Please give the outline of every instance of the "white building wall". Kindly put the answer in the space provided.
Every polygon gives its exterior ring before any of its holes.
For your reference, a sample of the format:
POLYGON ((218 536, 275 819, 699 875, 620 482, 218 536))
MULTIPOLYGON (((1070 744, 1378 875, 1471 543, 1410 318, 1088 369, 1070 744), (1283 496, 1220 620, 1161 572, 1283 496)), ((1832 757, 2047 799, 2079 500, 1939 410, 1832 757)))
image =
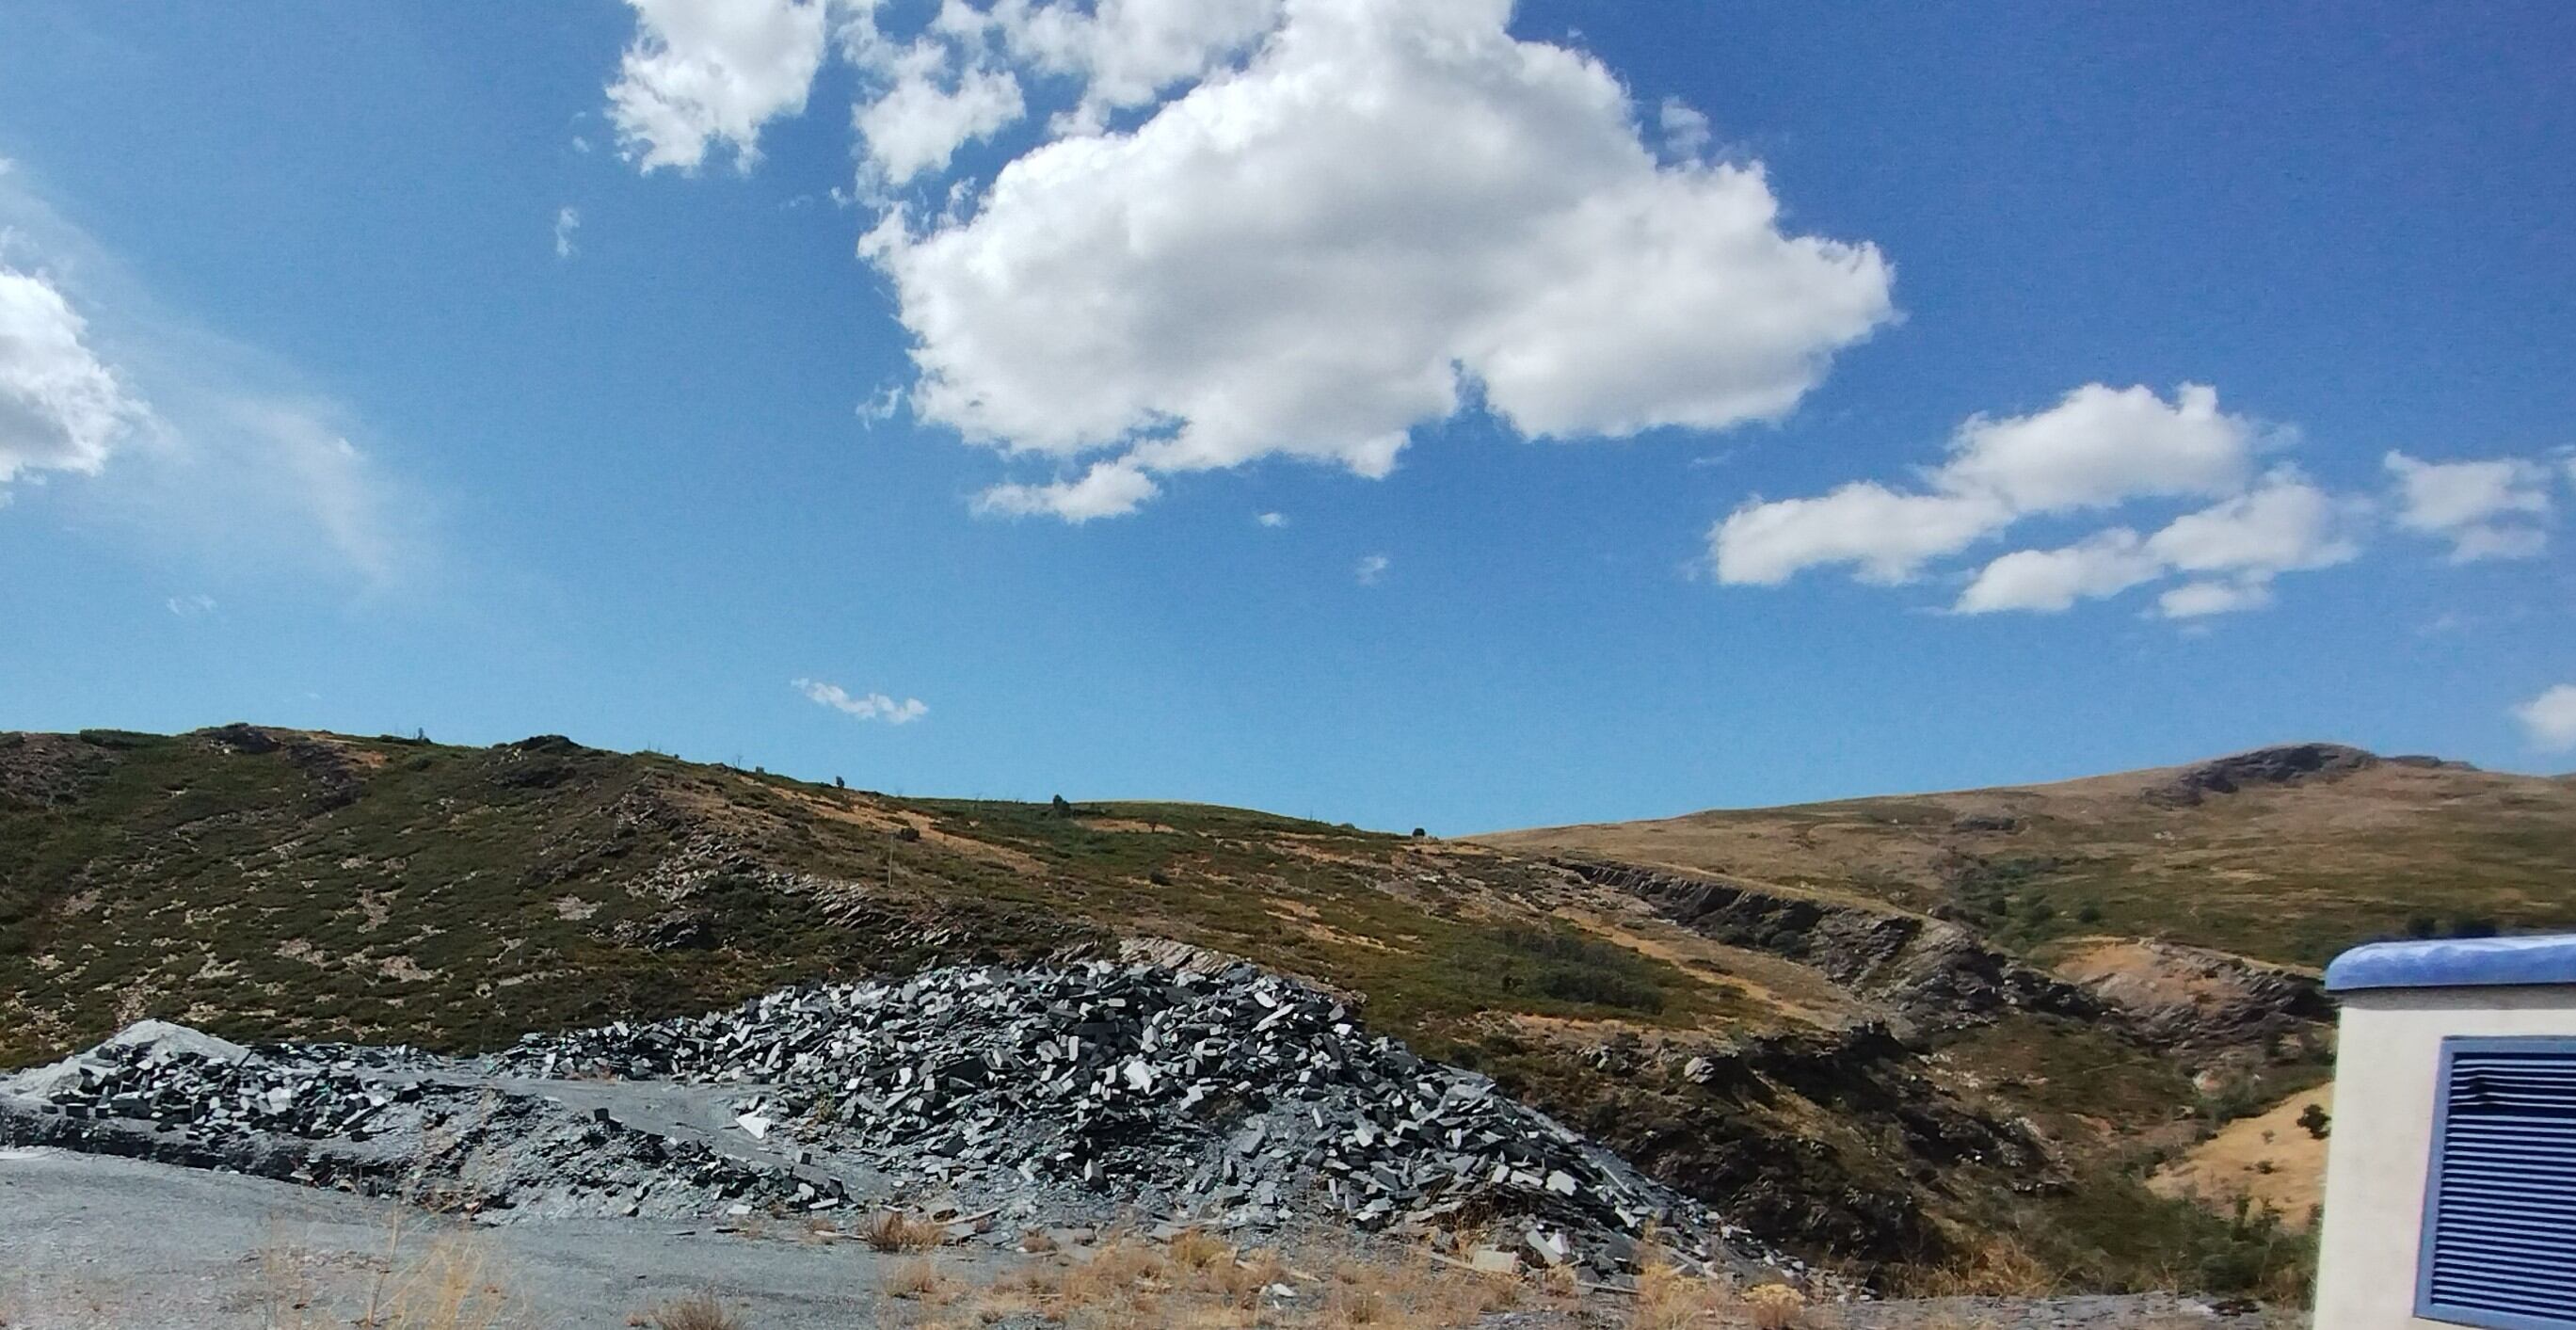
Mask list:
POLYGON ((2343 993, 2333 1112, 2325 1185, 2315 1330, 2408 1330, 2449 1325, 2413 1316, 2421 1224, 2434 1119, 2441 1040, 2453 1036, 2576 1036, 2576 987, 2386 988, 2343 993))

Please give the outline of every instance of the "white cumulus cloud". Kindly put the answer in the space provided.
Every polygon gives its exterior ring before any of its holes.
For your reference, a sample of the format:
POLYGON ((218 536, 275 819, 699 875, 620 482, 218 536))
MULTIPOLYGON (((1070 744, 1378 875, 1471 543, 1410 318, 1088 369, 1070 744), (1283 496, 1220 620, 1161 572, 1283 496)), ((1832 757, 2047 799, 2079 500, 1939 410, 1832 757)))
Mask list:
POLYGON ((2257 488, 2200 511, 2178 517, 2148 541, 2150 551, 2173 569, 2193 573, 2235 572, 2260 576, 2323 568, 2351 560, 2360 553, 2360 544, 2351 532, 2358 515, 2352 502, 2337 500, 2285 469, 2271 474, 2257 488))
MULTIPOLYGON (((1710 529, 1712 556, 1720 582, 1774 585, 1809 567, 1853 565, 1864 580, 1896 584, 1916 579, 1927 562, 1957 554, 2030 515, 2112 506, 2136 497, 2227 493, 2241 484, 2264 433, 2251 419, 2221 412, 2213 389, 2186 383, 2167 401, 2148 388, 2087 384, 2045 410, 2018 417, 1971 416, 1953 432, 1947 460, 1927 474, 1924 492, 1904 493, 1869 480, 1847 484, 1822 497, 1748 502, 1710 529)), ((2006 569, 2016 579, 2039 563, 2027 560, 2006 569)))
POLYGON ((1716 569, 1720 582, 1776 586, 1806 568, 1847 564, 1864 580, 1889 585, 1913 580, 1926 562, 1958 553, 2010 522, 2011 509, 1993 496, 1970 494, 1901 494, 1871 481, 1849 483, 1821 497, 1748 503, 1713 527, 1711 535, 1716 569))
POLYGON ((2244 483, 2260 431, 2249 419, 2220 412, 2216 390, 2203 385, 2183 384, 2169 403, 2144 386, 2115 389, 2096 383, 2075 389, 2051 409, 2031 415, 1999 419, 1973 417, 1959 428, 1940 476, 1945 488, 1995 494, 2023 513, 2114 505, 2138 496, 2225 495, 2244 483))
POLYGON ((2078 599, 2107 597, 2157 578, 2165 572, 2161 560, 2147 550, 2135 531, 2115 527, 2074 545, 2048 550, 2026 550, 2004 555, 1988 563, 1961 595, 1954 609, 1961 613, 1985 613, 2010 610, 2053 612, 2070 608, 2078 599))
POLYGON ((618 78, 609 88, 609 115, 627 155, 646 171, 665 167, 694 172, 716 147, 729 147, 745 169, 758 158, 758 133, 769 120, 802 112, 826 48, 825 0, 627 0, 637 13, 638 32, 622 57, 618 78))
POLYGON ((2466 563, 2484 559, 2533 557, 2546 549, 2546 524, 2553 515, 2550 468, 2539 462, 2518 458, 2455 462, 2427 462, 2393 450, 2382 459, 2397 488, 2399 526, 2410 531, 2451 542, 2450 563, 2466 563))
POLYGON ((148 413, 86 342, 87 324, 53 284, 39 276, 0 266, 0 485, 24 473, 49 470, 95 475, 118 445, 148 413))
POLYGON ((999 0, 987 19, 1013 56, 1046 73, 1077 77, 1085 85, 1079 104, 1058 118, 1057 129, 1069 133, 1097 132, 1112 111, 1148 104, 1168 88, 1205 77, 1255 44, 1279 23, 1282 0, 1101 0, 1087 9, 1070 3, 999 0))
MULTIPOLYGON (((1891 267, 1873 247, 1786 233, 1759 167, 1656 163, 1617 79, 1582 52, 1509 36, 1505 0, 1293 0, 1245 66, 1200 81, 1128 131, 1077 134, 1038 146, 1005 166, 968 211, 923 225, 896 209, 862 247, 892 280, 919 372, 914 413, 981 443, 1062 459, 1110 451, 1127 508, 1149 496, 1147 476, 1286 456, 1333 462, 1367 477, 1387 474, 1412 427, 1458 413, 1472 385, 1494 416, 1527 437, 1619 436, 1666 424, 1716 428, 1784 415, 1824 373, 1831 356, 1891 318, 1891 267)), ((1178 56, 1135 74, 1120 98, 1228 47, 1265 9, 1249 4, 1178 56)), ((995 490, 990 506, 1071 515, 1052 485, 995 490)))
POLYGON ((2214 390, 2186 383, 2167 400, 2147 388, 2089 384, 2042 411, 2018 417, 1972 416, 1954 432, 1943 463, 1926 471, 1912 493, 1869 481, 1850 482, 1820 497, 1746 502, 1710 529, 1712 560, 1720 582, 1776 585, 1811 567, 1849 566, 1862 581, 1893 585, 1917 580, 1933 566, 2030 518, 2122 507, 2139 501, 2209 496, 2218 502, 2173 518, 2150 536, 2117 524, 2062 546, 2011 551, 1989 560, 1969 578, 1952 607, 1956 613, 2056 612, 2178 575, 2192 579, 2160 594, 2157 613, 2176 620, 2256 608, 2271 603, 2271 581, 2282 573, 2328 568, 2358 558, 2372 506, 2367 499, 2331 495, 2285 465, 2255 477, 2258 456, 2285 432, 2221 410, 2214 390))
POLYGON ((1280 528, 1289 525, 1289 519, 1282 513, 1274 511, 1258 513, 1254 519, 1258 525, 1267 528, 1280 528))
POLYGON ((2269 604, 2269 580, 2280 573, 2329 567, 2357 557, 2361 546, 2349 533, 2360 516, 2351 502, 2336 500, 2285 468, 2267 477, 2258 487, 2177 519, 2143 541, 2130 528, 2112 528, 2064 549, 2015 551, 1990 562, 1966 590, 1954 608, 1969 613, 2004 610, 2063 611, 2079 600, 2108 597, 2176 572, 2197 575, 2203 580, 2170 590, 2158 603, 2164 618, 2188 618, 2269 604))
POLYGON ((1019 120, 1024 114, 1022 90, 1010 71, 974 67, 950 77, 947 47, 926 39, 908 47, 890 63, 891 84, 882 94, 855 107, 853 121, 870 161, 894 184, 903 184, 926 172, 945 171, 957 149, 971 141, 986 138, 1019 120))
POLYGON ((559 208, 553 224, 553 241, 554 251, 559 259, 569 259, 578 252, 574 237, 581 223, 581 216, 577 209, 568 204, 559 208))
POLYGON ((1160 492, 1155 480, 1124 459, 1094 463, 1080 478, 1041 484, 1007 483, 988 488, 976 498, 977 511, 1008 516, 1051 515, 1074 523, 1129 514, 1160 492))
POLYGON ((2547 751, 2564 751, 2576 747, 2576 684, 2560 684, 2547 689, 2527 702, 2513 708, 2513 714, 2522 724, 2532 745, 2547 751))
POLYGON ((2158 597, 2158 613, 2169 619, 2191 619, 2263 608, 2272 603, 2272 594, 2268 582, 2236 582, 2199 580, 2185 583, 2165 591, 2158 597))
POLYGON ((791 686, 815 703, 862 720, 881 720, 894 725, 908 724, 927 715, 928 707, 918 699, 908 698, 898 701, 884 693, 851 694, 838 685, 816 680, 800 678, 792 681, 791 686))
POLYGON ((1363 557, 1356 563, 1354 571, 1356 580, 1363 586, 1372 586, 1380 583, 1391 566, 1391 560, 1383 554, 1371 554, 1363 557))

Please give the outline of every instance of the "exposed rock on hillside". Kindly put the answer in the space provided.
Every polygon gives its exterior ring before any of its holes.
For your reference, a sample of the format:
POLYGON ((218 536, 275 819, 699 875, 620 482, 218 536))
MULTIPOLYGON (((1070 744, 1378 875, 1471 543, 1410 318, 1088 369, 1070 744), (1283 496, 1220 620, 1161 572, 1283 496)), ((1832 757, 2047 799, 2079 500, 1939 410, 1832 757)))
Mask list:
POLYGON ((2379 765, 2383 759, 2365 750, 2331 743, 2308 743, 2265 748, 2215 759, 2186 768, 2165 785, 2146 792, 2149 801, 2172 806, 2197 805, 2204 796, 2232 794, 2250 786, 2293 784, 2312 779, 2330 780, 2379 765))
POLYGON ((2099 1006, 2077 989, 1979 943, 1969 931, 1946 921, 1771 891, 1720 880, 1609 863, 1563 860, 1562 865, 1589 881, 1634 894, 1671 921, 1705 935, 1814 966, 1848 988, 1888 1004, 1924 1031, 1941 1030, 1979 1022, 2005 1010, 2024 1009, 2068 1015, 2094 1015, 2099 1006))
POLYGON ((2205 1048, 2257 1048, 2332 1019, 2333 1011, 2318 976, 2221 952, 2150 940, 2100 939, 2085 944, 2055 966, 2056 975, 2084 988, 2117 1013, 2142 1037, 2157 1045, 2205 1048))

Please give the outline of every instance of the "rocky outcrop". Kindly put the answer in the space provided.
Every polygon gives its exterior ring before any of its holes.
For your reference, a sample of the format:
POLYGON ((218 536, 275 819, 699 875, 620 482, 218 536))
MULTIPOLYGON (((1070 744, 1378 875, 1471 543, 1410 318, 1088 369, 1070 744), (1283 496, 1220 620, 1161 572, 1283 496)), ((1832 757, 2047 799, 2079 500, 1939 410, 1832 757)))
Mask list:
POLYGON ((2055 967, 2055 975, 2084 989, 2118 1015, 2142 1039, 2157 1046, 2203 1049, 2265 1046, 2334 1016, 2319 977, 2225 952, 2143 939, 2106 939, 2078 951, 2055 967))
POLYGON ((0 810, 13 804, 35 808, 66 807, 80 799, 90 784, 106 774, 112 764, 109 755, 99 747, 73 735, 34 733, 0 733, 0 810))
POLYGON ((2250 787, 2299 784, 2311 780, 2331 780, 2382 764, 2383 759, 2365 750, 2331 743, 2306 743, 2265 748, 2219 758, 2185 768, 2169 781, 2148 790, 2144 796, 2149 802, 2168 807, 2197 806, 2206 796, 2233 794, 2250 787))
POLYGON ((1968 929, 1938 919, 1756 888, 1713 878, 1596 861, 1560 860, 1562 866, 1593 884, 1623 891, 1644 901, 1669 921, 1726 944, 1758 950, 1812 966, 1855 993, 1888 1004, 1921 1031, 1939 1031, 1981 1023, 2006 1010, 2028 1010, 2072 1016, 2097 1016, 2101 1005, 2081 990, 1981 944, 1968 929))

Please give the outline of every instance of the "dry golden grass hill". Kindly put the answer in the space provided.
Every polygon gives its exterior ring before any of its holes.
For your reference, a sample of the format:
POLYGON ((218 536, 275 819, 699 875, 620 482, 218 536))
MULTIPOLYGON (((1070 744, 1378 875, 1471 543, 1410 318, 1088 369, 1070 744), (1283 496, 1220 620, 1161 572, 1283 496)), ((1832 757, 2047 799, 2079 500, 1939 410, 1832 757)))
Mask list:
POLYGON ((2147 937, 2315 968, 2349 945, 2379 937, 2576 928, 2576 778, 2493 773, 2430 758, 2384 756, 2316 742, 2262 749, 2195 764, 2044 784, 1697 813, 1663 819, 1531 829, 1475 837, 1482 843, 1523 852, 1683 869, 1741 881, 1862 899, 1957 920, 2024 952, 2083 935, 2147 937))

